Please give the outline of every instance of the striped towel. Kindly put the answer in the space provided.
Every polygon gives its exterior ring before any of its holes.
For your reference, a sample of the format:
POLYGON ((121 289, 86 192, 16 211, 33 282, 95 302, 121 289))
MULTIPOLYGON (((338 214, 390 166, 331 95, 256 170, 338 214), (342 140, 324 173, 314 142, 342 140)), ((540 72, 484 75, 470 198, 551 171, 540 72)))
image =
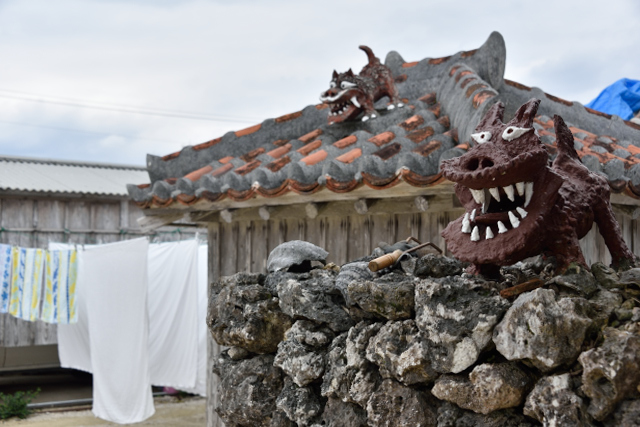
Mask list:
POLYGON ((9 310, 10 295, 11 291, 12 262, 12 249, 10 245, 0 244, 0 313, 7 313, 9 310))
POLYGON ((77 250, 50 250, 46 252, 46 265, 44 297, 41 320, 49 323, 68 324, 77 322, 76 289, 78 264, 77 250))
POLYGON ((42 278, 44 255, 45 250, 39 249, 31 249, 12 247, 12 261, 13 267, 12 282, 9 307, 9 312, 14 316, 25 320, 34 321, 39 317, 42 278))

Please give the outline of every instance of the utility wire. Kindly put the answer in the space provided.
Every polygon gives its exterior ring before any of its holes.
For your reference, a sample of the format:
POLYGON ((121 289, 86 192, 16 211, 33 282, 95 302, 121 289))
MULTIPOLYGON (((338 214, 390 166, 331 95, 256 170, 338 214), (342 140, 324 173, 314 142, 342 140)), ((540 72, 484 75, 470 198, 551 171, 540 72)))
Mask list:
POLYGON ((57 127, 53 126, 41 125, 10 121, 0 120, 0 123, 23 126, 42 128, 62 131, 83 133, 90 134, 105 136, 117 136, 137 140, 144 140, 158 142, 165 142, 169 143, 178 144, 178 142, 161 139, 140 137, 136 136, 124 135, 109 133, 91 131, 67 128, 57 127))
POLYGON ((250 123, 255 123, 260 120, 246 117, 237 117, 213 115, 179 111, 156 109, 118 104, 113 104, 65 98, 45 96, 10 90, 0 89, 0 97, 5 98, 23 101, 57 105, 69 107, 84 108, 124 113, 128 113, 197 120, 225 122, 250 123))

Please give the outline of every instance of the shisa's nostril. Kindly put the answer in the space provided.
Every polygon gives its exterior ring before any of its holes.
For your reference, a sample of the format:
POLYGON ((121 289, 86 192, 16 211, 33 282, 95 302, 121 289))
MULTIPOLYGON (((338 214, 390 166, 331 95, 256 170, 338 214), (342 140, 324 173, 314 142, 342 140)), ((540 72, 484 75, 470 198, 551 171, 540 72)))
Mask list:
POLYGON ((465 166, 468 171, 472 172, 480 169, 489 168, 494 166, 494 162, 488 158, 484 158, 474 157, 467 161, 465 166))
POLYGON ((469 160, 466 165, 466 169, 469 171, 474 171, 479 168, 480 163, 478 158, 473 158, 469 160))

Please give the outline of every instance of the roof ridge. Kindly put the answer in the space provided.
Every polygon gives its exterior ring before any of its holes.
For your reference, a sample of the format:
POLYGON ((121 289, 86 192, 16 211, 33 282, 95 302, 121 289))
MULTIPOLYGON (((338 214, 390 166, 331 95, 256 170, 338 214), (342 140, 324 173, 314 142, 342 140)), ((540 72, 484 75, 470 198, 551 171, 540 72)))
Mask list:
POLYGON ((0 161, 6 161, 8 162, 23 163, 48 164, 66 166, 90 167, 104 169, 135 170, 146 171, 146 167, 139 165, 116 164, 103 162, 93 162, 69 160, 64 160, 44 158, 38 158, 18 156, 0 156, 0 161))

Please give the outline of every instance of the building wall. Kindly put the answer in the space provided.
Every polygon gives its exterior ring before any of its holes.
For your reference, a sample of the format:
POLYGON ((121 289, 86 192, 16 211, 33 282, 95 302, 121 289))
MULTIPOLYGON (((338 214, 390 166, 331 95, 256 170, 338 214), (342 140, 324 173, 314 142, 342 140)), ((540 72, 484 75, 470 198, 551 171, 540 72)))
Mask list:
MULTIPOLYGON (((109 198, 70 198, 32 197, 28 196, 5 196, 0 198, 0 243, 30 248, 46 248, 49 242, 59 242, 80 244, 97 244, 114 242, 143 236, 136 220, 143 215, 141 210, 131 202, 125 199, 109 198)), ((31 322, 18 319, 6 313, 0 315, 0 352, 16 352, 5 348, 49 345, 57 343, 56 326, 39 321, 31 322)), ((159 230, 153 237, 154 241, 169 241, 192 237, 195 229, 177 230, 159 230)))
MULTIPOLYGON (((266 272, 266 262, 269 254, 277 245, 290 240, 304 240, 322 247, 329 252, 328 261, 339 265, 369 254, 381 242, 394 243, 412 236, 423 242, 431 241, 444 250, 446 246, 440 234, 449 222, 459 217, 464 211, 458 208, 443 211, 414 213, 381 213, 376 215, 356 214, 319 216, 313 219, 301 217, 270 220, 253 219, 228 223, 219 221, 210 223, 208 228, 209 250, 209 280, 215 283, 218 278, 240 272, 266 272)), ((218 403, 217 384, 219 378, 211 373, 211 366, 216 355, 220 353, 221 347, 208 335, 209 349, 207 427, 219 427, 224 425, 214 410, 218 403)), ((588 264, 598 261, 610 263, 610 257, 595 225, 590 233, 581 240, 581 246, 588 264)), ((620 210, 615 209, 625 240, 635 254, 640 255, 640 231, 638 222, 623 214, 620 210)))

